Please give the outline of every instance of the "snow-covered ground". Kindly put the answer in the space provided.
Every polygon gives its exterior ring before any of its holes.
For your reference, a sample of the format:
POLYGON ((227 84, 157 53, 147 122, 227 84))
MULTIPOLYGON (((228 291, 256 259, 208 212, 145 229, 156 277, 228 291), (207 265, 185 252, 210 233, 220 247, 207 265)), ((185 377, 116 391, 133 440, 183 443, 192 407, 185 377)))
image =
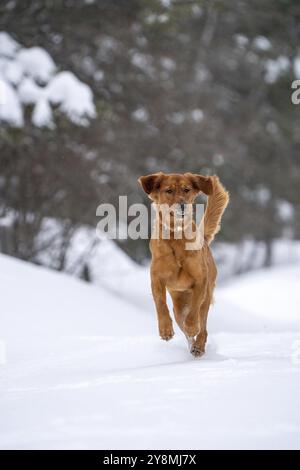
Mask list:
POLYGON ((182 334, 177 329, 175 338, 167 344, 158 338, 147 270, 140 268, 130 275, 131 289, 127 281, 118 279, 104 288, 86 284, 76 279, 1 255, 0 262, 1 306, 0 323, 0 361, 0 391, 0 447, 5 449, 72 448, 149 448, 153 449, 254 448, 300 448, 300 265, 277 267, 272 270, 251 273, 218 287, 215 304, 210 313, 209 326, 209 344, 204 358, 195 359, 189 354, 182 334))

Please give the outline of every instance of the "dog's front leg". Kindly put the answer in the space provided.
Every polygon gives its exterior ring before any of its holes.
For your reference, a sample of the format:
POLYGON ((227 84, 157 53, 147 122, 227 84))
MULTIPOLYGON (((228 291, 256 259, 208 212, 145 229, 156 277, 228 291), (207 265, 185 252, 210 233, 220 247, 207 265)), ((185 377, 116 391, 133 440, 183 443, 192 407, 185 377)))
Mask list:
POLYGON ((174 332, 172 324, 172 320, 170 316, 166 301, 166 288, 163 282, 155 276, 152 276, 151 282, 152 292, 156 307, 157 313, 159 332, 161 338, 166 341, 170 340, 173 336, 174 332))

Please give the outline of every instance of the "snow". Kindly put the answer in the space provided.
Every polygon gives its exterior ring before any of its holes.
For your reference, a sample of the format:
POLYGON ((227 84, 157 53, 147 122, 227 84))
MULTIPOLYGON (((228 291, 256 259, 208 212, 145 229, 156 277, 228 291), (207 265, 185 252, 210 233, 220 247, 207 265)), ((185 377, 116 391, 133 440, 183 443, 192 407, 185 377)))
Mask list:
POLYGON ((37 103, 44 93, 42 88, 37 85, 32 78, 26 76, 18 88, 18 92, 21 102, 27 105, 29 104, 33 104, 37 103))
POLYGON ((43 48, 39 47, 34 47, 30 48, 24 48, 19 51, 16 56, 17 62, 23 67, 24 73, 29 75, 36 80, 43 83, 47 83, 55 72, 56 68, 55 64, 53 60, 49 54, 43 48))
POLYGON ((249 41, 248 37, 242 34, 235 34, 235 36, 234 37, 237 44, 240 48, 242 48, 246 47, 249 43, 249 41))
POLYGON ((290 62, 288 58, 288 57, 282 55, 275 59, 268 59, 265 64, 265 71, 266 69, 265 77, 265 81, 270 84, 275 83, 279 78, 281 76, 288 70, 290 66, 290 62))
POLYGON ((0 123, 2 119, 4 121, 13 126, 20 127, 23 125, 23 114, 21 106, 16 92, 14 88, 8 83, 0 78, 1 87, 0 90, 1 94, 0 103, 0 123))
POLYGON ((53 127, 52 112, 49 102, 45 98, 43 99, 39 99, 36 104, 33 111, 32 117, 32 121, 35 126, 40 127, 53 127))
POLYGON ((10 57, 14 57, 17 51, 20 47, 19 43, 12 38, 8 33, 1 31, 0 34, 0 56, 10 57))
POLYGON ((293 69, 294 67, 294 74, 297 79, 300 79, 300 56, 299 56, 294 59, 293 69))
POLYGON ((241 309, 246 309, 259 317, 264 319, 266 328, 271 329, 279 327, 283 329, 288 324, 290 328, 300 328, 300 310, 295 306, 300 305, 300 290, 296 288, 297 279, 300 273, 299 266, 291 267, 274 270, 271 275, 267 276, 265 270, 254 272, 235 281, 235 286, 234 290, 227 287, 222 287, 222 298, 241 309), (296 308, 289 308, 289 300, 287 297, 292 285, 295 289, 291 293, 292 299, 291 304, 296 308), (255 292, 255 295, 249 295, 250 292, 255 292), (268 297, 266 293, 272 293, 268 297))
POLYGON ((96 116, 96 111, 93 100, 93 94, 89 86, 80 81, 74 74, 68 71, 57 72, 57 68, 53 60, 46 50, 40 47, 23 48, 6 33, 2 32, 0 36, 0 75, 1 97, 0 120, 12 126, 20 127, 24 124, 23 115, 23 106, 34 105, 31 117, 32 123, 38 127, 54 128, 54 119, 51 105, 58 105, 61 112, 67 116, 69 120, 79 125, 88 125, 90 120, 96 116), (3 106, 2 100, 6 102, 3 106))
POLYGON ((158 14, 156 18, 159 23, 164 23, 168 22, 169 18, 169 15, 165 14, 160 14, 159 16, 158 14))
POLYGON ((219 153, 215 153, 212 158, 213 160, 213 164, 216 166, 221 166, 223 165, 225 160, 223 154, 219 153))
POLYGON ((280 219, 284 222, 289 222, 293 219, 295 211, 294 207, 289 201, 283 200, 279 200, 277 203, 277 212, 280 219))
POLYGON ((135 110, 135 111, 132 112, 132 116, 134 120, 141 122, 146 122, 149 118, 149 114, 146 108, 142 107, 140 107, 135 110))
POLYGON ((162 57, 160 61, 163 68, 164 68, 169 71, 170 71, 174 72, 172 71, 176 70, 176 62, 172 59, 168 57, 162 57))
POLYGON ((55 105, 60 104, 60 108, 69 118, 71 120, 79 124, 86 125, 88 122, 85 117, 92 118, 96 116, 95 107, 93 103, 93 96, 90 88, 79 80, 77 78, 72 72, 62 72, 57 74, 48 87, 46 93, 50 102, 55 105))
POLYGON ((263 36, 258 36, 253 40, 253 44, 256 49, 262 51, 269 51, 272 47, 272 45, 270 41, 267 37, 263 36))
MULTIPOLYGON (((88 226, 81 226, 72 232, 68 246, 64 253, 65 261, 65 272, 80 277, 85 266, 88 266, 91 279, 95 284, 101 285, 107 280, 109 284, 115 285, 116 277, 116 271, 123 277, 133 272, 137 273, 137 265, 127 256, 123 250, 104 234, 97 235, 95 228, 88 226)), ((61 254, 61 248, 64 242, 64 238, 63 234, 65 227, 62 223, 55 219, 51 218, 47 218, 42 222, 41 230, 35 241, 35 249, 37 253, 35 260, 36 263, 56 270, 60 262, 61 254)), ((5 218, 0 219, 0 227, 5 224, 7 226, 11 225, 15 219, 14 213, 8 213, 5 218)))
POLYGON ((16 62, 11 61, 7 61, 5 69, 4 72, 4 76, 6 80, 14 85, 18 85, 20 82, 22 78, 23 74, 23 70, 20 64, 16 62))
POLYGON ((296 265, 255 272, 217 287, 215 303, 209 317, 209 342, 206 356, 195 360, 188 352, 183 335, 176 329, 176 337, 168 344, 158 338, 147 269, 132 269, 131 278, 123 275, 123 284, 132 283, 124 298, 119 277, 115 276, 114 289, 90 285, 61 274, 1 255, 0 259, 1 307, 1 335, 2 363, 6 354, 7 362, 0 366, 0 376, 2 395, 0 407, 0 447, 5 449, 104 448, 188 449, 221 448, 299 448, 300 428, 300 301, 298 285, 300 266, 296 265))
POLYGON ((198 123, 202 122, 204 118, 204 113, 201 109, 197 108, 194 109, 190 111, 181 111, 173 112, 172 114, 168 115, 168 120, 174 124, 177 125, 181 125, 184 121, 189 120, 198 123))
POLYGON ((191 111, 191 115, 192 119, 196 122, 201 122, 203 120, 204 116, 204 114, 202 110, 200 109, 195 109, 191 111))
POLYGON ((162 6, 166 8, 170 8, 172 4, 172 0, 160 0, 160 2, 162 5, 162 6))
POLYGON ((133 51, 132 53, 131 60, 132 64, 137 67, 143 70, 143 69, 147 70, 148 68, 151 73, 152 71, 151 63, 152 61, 151 57, 145 54, 141 54, 143 53, 133 51))

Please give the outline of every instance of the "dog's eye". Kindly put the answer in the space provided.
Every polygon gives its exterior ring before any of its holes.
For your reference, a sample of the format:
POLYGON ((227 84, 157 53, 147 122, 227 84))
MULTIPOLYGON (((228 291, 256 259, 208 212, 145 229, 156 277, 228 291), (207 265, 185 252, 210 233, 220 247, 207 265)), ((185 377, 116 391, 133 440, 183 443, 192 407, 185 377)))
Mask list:
POLYGON ((184 192, 187 193, 191 190, 188 188, 184 188, 184 192))
POLYGON ((170 194, 174 191, 173 190, 169 188, 169 189, 166 190, 166 193, 170 194))

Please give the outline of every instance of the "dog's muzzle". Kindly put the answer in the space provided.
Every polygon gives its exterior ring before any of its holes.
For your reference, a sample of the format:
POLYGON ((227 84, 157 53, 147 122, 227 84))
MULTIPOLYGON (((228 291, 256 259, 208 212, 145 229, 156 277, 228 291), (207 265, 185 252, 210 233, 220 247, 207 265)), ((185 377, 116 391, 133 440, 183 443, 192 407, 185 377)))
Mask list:
POLYGON ((182 218, 184 217, 186 208, 184 203, 181 203, 177 205, 177 208, 176 213, 177 217, 181 217, 182 218))

